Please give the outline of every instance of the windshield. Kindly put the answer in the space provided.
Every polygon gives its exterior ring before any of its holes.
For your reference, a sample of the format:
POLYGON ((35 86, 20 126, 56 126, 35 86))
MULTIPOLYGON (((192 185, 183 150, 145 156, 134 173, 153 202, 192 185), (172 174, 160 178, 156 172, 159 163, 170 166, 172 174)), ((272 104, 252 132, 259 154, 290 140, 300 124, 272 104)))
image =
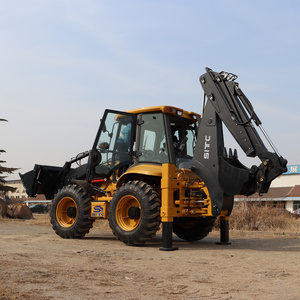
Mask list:
POLYGON ((120 166, 130 163, 132 159, 131 155, 132 145, 132 132, 133 124, 132 115, 126 115, 125 113, 115 112, 109 111, 104 117, 102 121, 100 133, 99 133, 93 148, 101 153, 101 159, 100 163, 95 166, 94 172, 99 175, 106 175, 113 170, 120 166))

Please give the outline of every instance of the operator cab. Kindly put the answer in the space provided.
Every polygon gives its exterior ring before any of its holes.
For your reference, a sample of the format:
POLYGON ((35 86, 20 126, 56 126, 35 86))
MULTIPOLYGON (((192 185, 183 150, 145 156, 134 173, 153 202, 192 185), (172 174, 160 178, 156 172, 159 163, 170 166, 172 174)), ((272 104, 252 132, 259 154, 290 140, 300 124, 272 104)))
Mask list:
POLYGON ((110 110, 106 110, 103 117, 93 148, 92 153, 95 158, 92 164, 92 178, 109 178, 111 175, 119 177, 130 165, 147 164, 154 164, 173 163, 179 168, 190 168, 193 156, 194 149, 196 142, 196 132, 198 121, 200 116, 196 114, 187 112, 173 107, 158 106, 158 107, 143 108, 128 112, 122 112, 110 110))
POLYGON ((138 150, 140 154, 136 159, 136 163, 174 163, 179 169, 181 164, 183 163, 191 162, 196 141, 196 122, 194 121, 190 122, 186 119, 176 115, 172 115, 160 112, 154 112, 152 113, 144 113, 139 116, 141 125, 137 134, 139 138, 138 146, 138 150))

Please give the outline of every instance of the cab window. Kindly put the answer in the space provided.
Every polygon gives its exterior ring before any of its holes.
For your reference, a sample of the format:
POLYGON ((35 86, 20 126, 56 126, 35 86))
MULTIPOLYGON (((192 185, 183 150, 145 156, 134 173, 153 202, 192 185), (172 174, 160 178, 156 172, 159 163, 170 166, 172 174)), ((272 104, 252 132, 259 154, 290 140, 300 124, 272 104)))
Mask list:
POLYGON ((166 141, 166 137, 162 113, 152 113, 148 114, 142 114, 142 121, 139 147, 140 151, 139 162, 146 162, 169 163, 169 157, 167 149, 166 141))

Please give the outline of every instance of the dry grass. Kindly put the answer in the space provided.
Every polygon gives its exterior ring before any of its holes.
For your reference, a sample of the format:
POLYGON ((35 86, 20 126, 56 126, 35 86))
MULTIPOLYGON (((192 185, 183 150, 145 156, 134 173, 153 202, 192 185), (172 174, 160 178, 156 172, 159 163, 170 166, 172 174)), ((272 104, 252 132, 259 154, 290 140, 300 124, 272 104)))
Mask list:
MULTIPOLYGON (((239 230, 262 231, 281 231, 283 230, 291 232, 300 232, 300 219, 297 219, 288 212, 282 209, 266 206, 262 206, 260 202, 244 202, 236 204, 233 210, 230 219, 229 225, 231 230, 239 230)), ((216 227, 220 226, 218 220, 216 223, 216 227)))

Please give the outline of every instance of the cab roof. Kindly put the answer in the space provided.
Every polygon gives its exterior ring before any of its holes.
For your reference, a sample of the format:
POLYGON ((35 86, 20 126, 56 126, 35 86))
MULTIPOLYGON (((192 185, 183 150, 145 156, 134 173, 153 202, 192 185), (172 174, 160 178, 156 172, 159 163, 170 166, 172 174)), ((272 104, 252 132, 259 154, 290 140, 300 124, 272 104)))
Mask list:
POLYGON ((201 115, 194 112, 186 111, 180 108, 169 106, 163 105, 165 106, 156 106, 141 108, 126 111, 133 114, 148 113, 155 112, 159 112, 185 118, 191 120, 197 121, 200 119, 201 115))

